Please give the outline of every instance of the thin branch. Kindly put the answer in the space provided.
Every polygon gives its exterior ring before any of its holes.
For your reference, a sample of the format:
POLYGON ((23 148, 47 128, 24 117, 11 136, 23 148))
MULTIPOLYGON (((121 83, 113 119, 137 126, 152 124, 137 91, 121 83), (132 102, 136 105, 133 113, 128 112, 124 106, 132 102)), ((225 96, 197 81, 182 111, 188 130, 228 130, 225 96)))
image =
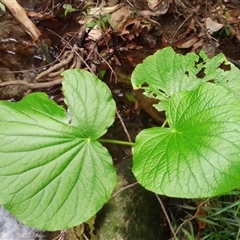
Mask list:
POLYGON ((44 76, 50 74, 48 73, 52 73, 55 70, 59 69, 59 68, 64 66, 68 64, 74 57, 74 51, 75 51, 77 47, 75 44, 72 49, 66 59, 61 60, 61 62, 58 62, 60 63, 54 65, 48 69, 40 73, 34 80, 35 81, 37 81, 44 76))
POLYGON ((85 240, 89 240, 89 239, 83 232, 83 238, 84 236, 85 240))
POLYGON ((185 23, 194 16, 195 12, 192 12, 180 25, 174 33, 170 41, 170 45, 172 45, 176 36, 176 35, 185 23))
POLYGON ((22 85, 27 87, 31 89, 45 88, 54 86, 59 84, 62 83, 63 79, 64 78, 59 78, 52 81, 48 82, 33 83, 29 83, 23 80, 16 80, 12 81, 0 82, 0 87, 2 87, 10 85, 22 85))
POLYGON ((179 240, 178 239, 175 232, 173 227, 172 225, 169 217, 162 201, 158 195, 159 194, 155 194, 156 197, 159 202, 165 216, 171 231, 173 236, 175 240, 179 240))
POLYGON ((1 0, 2 3, 9 9, 12 14, 17 20, 19 22, 22 24, 25 30, 31 37, 33 41, 36 41, 42 33, 40 31, 36 26, 28 17, 25 10, 17 1, 18 0, 10 0, 12 1, 6 0, 1 0))
POLYGON ((110 197, 113 198, 120 193, 127 189, 135 186, 139 184, 140 183, 136 182, 134 183, 133 183, 129 185, 122 188, 113 195, 110 197))
MULTIPOLYGON (((79 55, 77 51, 75 53, 85 65, 88 69, 90 72, 94 74, 94 73, 91 68, 83 58, 80 53, 79 55)), ((55 32, 50 29, 47 30, 49 31, 61 39, 66 45, 67 46, 71 48, 72 48, 71 44, 55 32)), ((86 26, 86 24, 84 24, 79 28, 81 29, 77 32, 79 32, 83 31, 84 33, 86 26)))
POLYGON ((96 53, 107 65, 110 69, 111 70, 111 74, 113 74, 115 78, 115 82, 117 82, 117 76, 115 72, 111 66, 106 59, 101 56, 102 55, 97 52, 99 51, 96 51, 96 53))
POLYGON ((125 132, 127 136, 128 140, 128 141, 132 142, 130 135, 121 117, 118 111, 116 111, 118 117, 125 132))
POLYGON ((193 216, 183 221, 178 227, 175 233, 176 234, 178 233, 182 226, 186 224, 188 222, 194 219, 198 214, 201 207, 209 201, 209 199, 206 199, 206 200, 199 204, 195 213, 193 216))

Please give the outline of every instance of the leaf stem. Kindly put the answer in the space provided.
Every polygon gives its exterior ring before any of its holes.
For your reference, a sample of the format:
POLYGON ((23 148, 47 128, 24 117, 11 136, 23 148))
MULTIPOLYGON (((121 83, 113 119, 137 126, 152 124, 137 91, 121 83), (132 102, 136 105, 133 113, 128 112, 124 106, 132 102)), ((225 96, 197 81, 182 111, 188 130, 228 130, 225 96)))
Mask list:
POLYGON ((104 143, 118 144, 121 145, 134 146, 134 143, 125 141, 114 140, 110 139, 98 139, 99 142, 104 143))
POLYGON ((167 123, 167 122, 166 118, 161 127, 164 128, 167 123))

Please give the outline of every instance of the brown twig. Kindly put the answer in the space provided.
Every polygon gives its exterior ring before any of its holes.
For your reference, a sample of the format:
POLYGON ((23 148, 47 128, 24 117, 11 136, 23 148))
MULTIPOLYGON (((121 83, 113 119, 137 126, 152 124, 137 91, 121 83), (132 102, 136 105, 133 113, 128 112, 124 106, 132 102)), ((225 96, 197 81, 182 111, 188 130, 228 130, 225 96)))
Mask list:
POLYGON ((63 79, 64 78, 59 78, 52 81, 48 82, 38 82, 30 83, 23 80, 17 80, 2 82, 0 83, 0 87, 2 87, 10 85, 22 85, 27 87, 31 89, 45 88, 54 86, 59 84, 62 83, 63 79))
POLYGON ((199 210, 203 205, 209 201, 209 199, 204 200, 202 203, 199 204, 195 213, 193 216, 183 221, 178 227, 175 232, 175 234, 177 234, 183 225, 184 225, 188 222, 192 220, 198 215, 199 211, 199 210))
POLYGON ((172 45, 176 36, 176 35, 182 27, 187 21, 193 17, 200 7, 201 6, 197 6, 196 10, 195 10, 191 13, 189 15, 180 25, 174 33, 171 39, 170 44, 171 45, 172 45))
POLYGON ((139 184, 140 183, 137 182, 130 184, 122 188, 114 194, 110 197, 113 198, 120 193, 127 189, 135 186, 139 184))
POLYGON ((162 209, 168 223, 170 229, 174 238, 174 240, 178 240, 177 236, 172 225, 169 217, 163 203, 158 194, 155 194, 156 197, 162 209))
POLYGON ((59 63, 54 65, 48 69, 40 73, 34 80, 36 82, 43 77, 64 66, 65 66, 69 63, 71 62, 71 61, 74 57, 74 52, 77 48, 77 47, 75 44, 72 49, 66 59, 64 59, 60 62, 59 63))
POLYGON ((97 52, 99 51, 96 51, 97 55, 105 62, 110 69, 111 70, 111 74, 113 74, 115 78, 115 82, 117 82, 117 76, 115 72, 111 66, 106 59, 101 56, 102 55, 97 52))
POLYGON ((26 31, 31 37, 33 41, 36 41, 41 34, 40 30, 36 27, 36 26, 28 17, 25 10, 23 8, 17 1, 18 0, 10 0, 12 1, 6 0, 1 0, 2 3, 10 10, 13 15, 17 20, 19 22, 22 24, 26 31))
MULTIPOLYGON (((67 46, 71 48, 72 48, 71 44, 55 32, 49 29, 47 30, 49 31, 61 39, 66 45, 67 46)), ((86 67, 87 67, 90 72, 94 74, 94 73, 91 68, 83 58, 80 54, 79 55, 77 51, 75 54, 79 57, 82 62, 83 63, 84 63, 86 67)), ((80 29, 79 31, 80 31, 84 30, 85 32, 84 26, 85 28, 84 24, 80 29)))
POLYGON ((210 35, 206 28, 202 25, 204 24, 201 24, 198 20, 196 21, 201 28, 205 33, 206 34, 208 39, 211 39, 215 41, 216 42, 218 42, 218 40, 210 35))
POLYGON ((127 136, 129 142, 132 142, 130 135, 121 117, 121 116, 117 110, 116 112, 118 117, 125 132, 127 136))

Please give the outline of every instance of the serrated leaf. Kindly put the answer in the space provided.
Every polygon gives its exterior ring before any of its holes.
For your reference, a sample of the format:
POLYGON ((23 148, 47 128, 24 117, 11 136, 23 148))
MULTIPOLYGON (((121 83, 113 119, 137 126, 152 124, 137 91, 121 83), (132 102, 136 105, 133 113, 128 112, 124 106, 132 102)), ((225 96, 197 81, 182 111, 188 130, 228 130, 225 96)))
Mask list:
POLYGON ((4 101, 0 102, 0 109, 1 113, 0 122, 0 203, 17 217, 21 222, 39 229, 54 230, 68 228, 79 224, 87 220, 95 214, 109 198, 115 184, 116 176, 111 157, 108 152, 96 139, 104 133, 114 120, 115 112, 115 103, 111 97, 111 93, 107 86, 91 74, 81 70, 69 70, 64 73, 63 91, 68 105, 68 113, 61 107, 51 100, 43 93, 32 93, 19 102, 13 103, 4 101))
POLYGON ((149 190, 161 194, 173 197, 196 198, 212 197, 229 191, 240 186, 240 163, 239 159, 240 153, 240 103, 235 96, 224 87, 209 83, 203 83, 196 89, 192 91, 184 91, 174 94, 169 101, 166 112, 170 128, 153 128, 144 130, 137 136, 133 151, 133 172, 139 183, 149 190))
POLYGON ((160 100, 160 103, 154 105, 160 112, 166 109, 167 102, 174 93, 184 90, 193 90, 202 83, 208 81, 212 81, 229 89, 240 97, 240 87, 239 83, 240 79, 240 71, 233 64, 229 62, 223 54, 220 54, 209 60, 207 56, 203 51, 198 55, 194 53, 189 53, 184 56, 176 53, 174 51, 171 47, 167 47, 144 59, 143 63, 138 65, 133 72, 131 79, 132 83, 134 89, 144 89, 144 93, 146 96, 160 100))
POLYGON ((63 83, 63 91, 65 94, 65 101, 68 106, 68 110, 73 117, 71 125, 78 131, 81 136, 89 137, 89 136, 93 139, 97 139, 104 134, 107 130, 109 126, 113 123, 115 116, 115 102, 114 102, 110 91, 106 85, 95 76, 86 71, 69 70, 62 73, 66 80, 63 83), (86 81, 79 81, 79 79, 86 79, 86 81), (72 81, 73 78, 76 81, 72 81))

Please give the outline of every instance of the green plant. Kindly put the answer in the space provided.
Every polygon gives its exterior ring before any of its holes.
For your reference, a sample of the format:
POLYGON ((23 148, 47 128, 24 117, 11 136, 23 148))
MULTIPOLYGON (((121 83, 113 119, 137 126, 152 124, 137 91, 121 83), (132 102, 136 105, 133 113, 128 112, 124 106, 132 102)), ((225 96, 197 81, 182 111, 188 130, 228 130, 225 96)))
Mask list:
POLYGON ((114 121, 116 107, 110 91, 106 85, 90 73, 83 70, 69 70, 64 72, 63 90, 67 111, 48 98, 44 93, 31 93, 21 101, 16 103, 4 101, 0 102, 1 115, 0 120, 0 203, 17 217, 23 223, 41 229, 53 230, 71 227, 87 220, 98 211, 109 198, 115 185, 116 177, 110 154, 101 144, 105 142, 133 146, 133 172, 139 183, 149 190, 164 195, 189 198, 201 198, 219 195, 239 186, 240 173, 240 99, 239 70, 226 60, 222 53, 209 60, 203 51, 199 55, 192 53, 183 56, 177 54, 170 48, 166 48, 145 59, 143 63, 137 66, 132 75, 132 84, 134 88, 142 88, 147 96, 161 100, 155 106, 159 111, 166 110, 167 128, 159 127, 144 130, 137 135, 135 143, 100 138, 114 121))
POLYGON ((65 9, 64 12, 64 16, 66 17, 68 13, 71 13, 76 11, 76 9, 71 6, 73 5, 67 4, 63 4, 63 8, 65 9))
POLYGON ((203 233, 202 240, 209 240, 211 239, 216 240, 231 239, 238 240, 240 237, 240 210, 239 212, 240 206, 240 190, 237 189, 227 194, 220 197, 213 198, 209 200, 209 204, 204 208, 206 215, 205 217, 200 217, 199 219, 204 222, 206 222, 206 227, 203 233))
POLYGON ((176 232, 180 239, 184 238, 189 239, 215 240, 227 240, 231 239, 238 240, 240 237, 240 224, 239 226, 240 218, 240 190, 237 189, 221 196, 208 199, 201 202, 198 207, 195 207, 187 205, 180 206, 186 213, 187 216, 184 220, 182 224, 178 227, 176 232), (201 231, 197 230, 196 225, 196 219, 201 226, 201 231), (196 214, 192 215, 193 211, 196 214), (200 207, 202 211, 199 212, 200 207), (181 236, 184 234, 185 238, 181 236))
POLYGON ((101 16, 97 19, 94 20, 94 19, 89 23, 87 25, 88 28, 92 28, 96 26, 96 25, 102 29, 106 29, 106 24, 109 24, 112 28, 113 26, 111 19, 111 15, 110 14, 106 14, 108 15, 101 16))

